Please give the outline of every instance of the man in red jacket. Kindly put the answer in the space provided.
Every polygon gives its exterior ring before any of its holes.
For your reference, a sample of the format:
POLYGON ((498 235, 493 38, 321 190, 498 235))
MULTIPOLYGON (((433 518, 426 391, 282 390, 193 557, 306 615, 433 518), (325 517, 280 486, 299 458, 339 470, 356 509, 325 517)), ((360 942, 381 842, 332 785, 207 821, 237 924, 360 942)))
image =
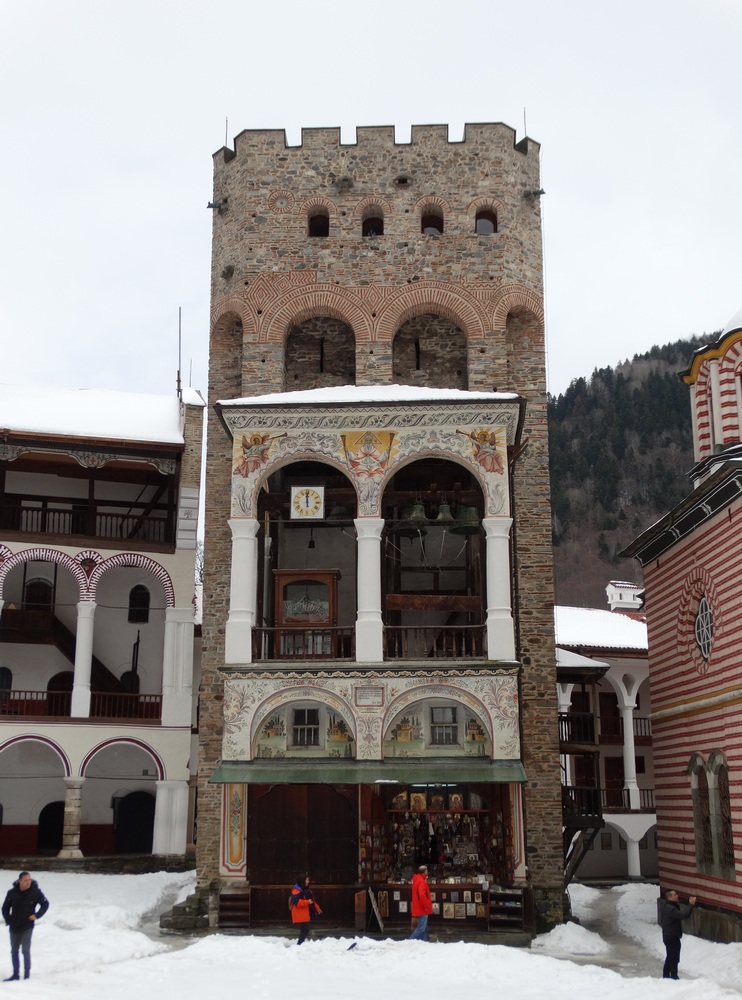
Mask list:
POLYGON ((428 870, 426 865, 421 865, 412 880, 411 915, 418 918, 417 926, 408 939, 428 940, 428 918, 432 911, 432 904, 430 891, 427 881, 428 870))

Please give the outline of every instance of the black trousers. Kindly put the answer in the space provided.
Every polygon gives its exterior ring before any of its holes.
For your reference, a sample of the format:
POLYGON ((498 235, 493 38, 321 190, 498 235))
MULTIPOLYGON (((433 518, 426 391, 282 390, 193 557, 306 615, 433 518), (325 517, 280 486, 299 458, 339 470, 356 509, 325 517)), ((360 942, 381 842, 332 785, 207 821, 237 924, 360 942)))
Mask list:
POLYGON ((681 942, 680 938, 671 938, 673 939, 662 938, 666 948, 666 958, 663 969, 663 978, 678 979, 678 970, 681 948, 681 942))
POLYGON ((300 946, 309 936, 311 928, 310 922, 306 921, 299 924, 299 933, 297 942, 300 946))

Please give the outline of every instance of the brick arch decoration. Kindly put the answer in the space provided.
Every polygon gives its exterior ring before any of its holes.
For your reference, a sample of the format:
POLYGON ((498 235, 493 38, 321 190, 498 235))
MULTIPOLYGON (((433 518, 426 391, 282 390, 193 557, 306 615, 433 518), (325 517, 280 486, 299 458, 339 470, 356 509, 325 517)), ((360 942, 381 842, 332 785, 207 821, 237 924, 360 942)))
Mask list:
POLYGON ((716 776, 722 768, 728 768, 728 762, 725 753, 720 749, 715 749, 710 752, 708 758, 707 769, 716 776))
POLYGON ((56 563, 71 574, 78 586, 79 600, 91 600, 91 590, 85 570, 77 560, 67 554, 52 549, 42 548, 33 548, 19 551, 0 561, 0 597, 3 590, 5 581, 11 570, 27 561, 39 561, 56 563))
POLYGON ((357 343, 372 341, 372 327, 368 310, 361 299, 354 293, 340 286, 325 284, 318 284, 308 288, 301 288, 281 298, 277 308, 265 321, 259 338, 261 342, 285 343, 291 326, 298 325, 308 319, 325 316, 342 321, 350 327, 357 343))
POLYGON ((385 218, 392 213, 392 206, 390 202, 381 196, 375 195, 369 195, 358 202, 353 211, 353 215, 359 218, 363 218, 367 209, 377 207, 382 210, 385 218))
POLYGON ((382 719, 382 744, 386 740, 389 727, 397 715, 411 705, 422 700, 428 701, 437 698, 448 699, 464 706, 477 715, 487 731, 487 736, 494 750, 494 727, 490 712, 485 704, 475 695, 468 691, 458 688, 453 683, 435 684, 429 681, 402 693, 397 697, 391 700, 387 706, 382 719))
POLYGON ((86 769, 97 754, 108 747, 118 745, 130 745, 142 750, 150 756, 156 765, 158 780, 165 780, 166 770, 162 757, 145 741, 132 737, 123 737, 114 737, 103 741, 95 746, 85 755, 80 768, 80 777, 85 777, 86 769))
POLYGON ((477 213, 481 211, 492 211, 496 216, 499 229, 505 213, 505 207, 503 202, 496 198, 481 197, 472 201, 467 208, 467 218, 474 222, 477 213))
POLYGON ((212 336, 220 321, 231 315, 235 315, 239 319, 242 324, 244 333, 249 312, 247 305, 243 300, 234 296, 221 300, 217 306, 211 311, 210 322, 210 333, 212 336))
POLYGON ((49 738, 36 734, 23 734, 11 738, 0 744, 0 754, 5 750, 18 743, 32 741, 40 743, 46 746, 56 753, 62 764, 64 771, 63 777, 72 777, 72 771, 71 764, 67 754, 59 743, 49 738))
POLYGON ((486 317, 474 297, 457 285, 441 282, 420 281, 398 290, 386 300, 378 317, 376 339, 391 343, 396 333, 409 319, 429 313, 443 316, 462 330, 468 341, 483 339, 487 328, 486 317))
POLYGON ((434 195, 421 196, 415 203, 414 208, 419 217, 425 214, 425 209, 437 209, 442 213, 444 220, 444 225, 447 218, 451 218, 452 210, 450 203, 442 196, 434 195))
POLYGON ((256 706, 250 729, 250 751, 253 758, 255 745, 260 728, 271 713, 278 711, 295 702, 315 701, 341 714, 351 731, 357 755, 358 738, 356 720, 352 707, 347 699, 333 692, 321 688, 297 685, 296 687, 283 689, 273 693, 256 706))
POLYGON ((711 666, 714 654, 714 648, 724 633, 723 607, 715 583, 706 569, 700 568, 691 571, 687 576, 682 587, 678 610, 677 645, 678 654, 682 660, 690 661, 699 674, 705 674, 711 666), (714 619, 714 635, 709 660, 704 659, 696 643, 694 627, 698 601, 704 594, 710 604, 714 619))
POLYGON ((326 210, 330 219, 331 220, 337 217, 338 213, 337 207, 331 199, 315 196, 307 199, 300 205, 300 211, 308 216, 312 209, 320 208, 326 210))
POLYGON ((152 574, 162 586, 167 608, 175 607, 175 596, 174 587, 170 575, 161 565, 150 558, 141 554, 132 552, 133 553, 120 553, 103 560, 95 567, 90 577, 90 590, 93 599, 100 579, 107 572, 116 568, 126 566, 139 568, 152 574))
POLYGON ((502 331, 506 329, 508 315, 516 309, 521 309, 533 314, 539 321, 543 325, 545 319, 543 302, 540 296, 525 286, 513 284, 503 286, 498 290, 495 298, 492 319, 493 329, 502 331))

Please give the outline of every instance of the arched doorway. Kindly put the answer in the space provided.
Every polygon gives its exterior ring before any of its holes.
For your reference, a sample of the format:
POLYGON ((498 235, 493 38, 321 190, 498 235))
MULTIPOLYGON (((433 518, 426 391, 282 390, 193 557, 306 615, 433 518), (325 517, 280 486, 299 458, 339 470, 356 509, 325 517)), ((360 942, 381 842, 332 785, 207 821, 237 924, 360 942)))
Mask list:
POLYGON ((74 680, 74 673, 70 671, 65 671, 52 676, 47 685, 47 715, 69 717, 71 713, 71 703, 74 680))
POLYGON ((250 819, 247 843, 248 877, 253 883, 276 884, 292 884, 300 874, 308 872, 316 883, 353 884, 357 877, 357 843, 356 786, 310 784, 249 787, 249 811, 250 819))
POLYGON ((116 800, 114 822, 116 834, 116 853, 152 853, 155 806, 155 797, 148 792, 134 791, 120 799, 116 800))
POLYGON ((38 823, 37 850, 39 854, 56 854, 61 850, 63 843, 64 808, 65 804, 63 800, 49 803, 40 811, 38 823))

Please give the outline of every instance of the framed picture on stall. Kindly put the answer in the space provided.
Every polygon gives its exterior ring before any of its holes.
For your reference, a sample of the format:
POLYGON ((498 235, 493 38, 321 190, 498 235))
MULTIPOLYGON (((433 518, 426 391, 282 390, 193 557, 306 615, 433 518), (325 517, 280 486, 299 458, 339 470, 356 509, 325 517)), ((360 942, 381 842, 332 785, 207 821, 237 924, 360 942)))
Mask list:
POLYGON ((388 897, 388 891, 384 890, 378 891, 378 904, 379 912, 382 918, 388 918, 389 914, 388 897))
POLYGON ((455 909, 455 919, 466 919, 466 904, 462 903, 454 903, 455 909))
POLYGON ((409 806, 409 798, 407 790, 405 790, 395 795, 392 800, 390 808, 393 810, 408 810, 409 806))
POLYGON ((463 794, 456 792, 454 793, 450 793, 449 798, 449 809, 452 811, 463 811, 464 807, 463 794))
POLYGON ((481 903, 483 899, 481 891, 475 891, 474 895, 474 899, 475 903, 481 903))
POLYGON ((437 916, 440 915, 440 903, 436 902, 432 902, 432 913, 437 916))
POLYGON ((467 903, 463 905, 465 905, 466 909, 466 917, 472 916, 476 916, 476 904, 472 903, 467 903))
POLYGON ((443 903, 443 919, 454 919, 455 912, 454 909, 455 904, 449 902, 443 903))
POLYGON ((476 908, 476 916, 479 918, 483 918, 486 916, 485 905, 482 903, 475 904, 476 908))
POLYGON ((422 812, 427 810, 427 796, 425 792, 411 792, 410 807, 412 811, 417 811, 422 812))
POLYGON ((440 794, 432 794, 430 804, 430 809, 433 811, 445 811, 445 799, 444 795, 440 794))
POLYGON ((472 894, 470 890, 465 890, 463 893, 463 901, 466 903, 471 903, 472 901, 472 894))

